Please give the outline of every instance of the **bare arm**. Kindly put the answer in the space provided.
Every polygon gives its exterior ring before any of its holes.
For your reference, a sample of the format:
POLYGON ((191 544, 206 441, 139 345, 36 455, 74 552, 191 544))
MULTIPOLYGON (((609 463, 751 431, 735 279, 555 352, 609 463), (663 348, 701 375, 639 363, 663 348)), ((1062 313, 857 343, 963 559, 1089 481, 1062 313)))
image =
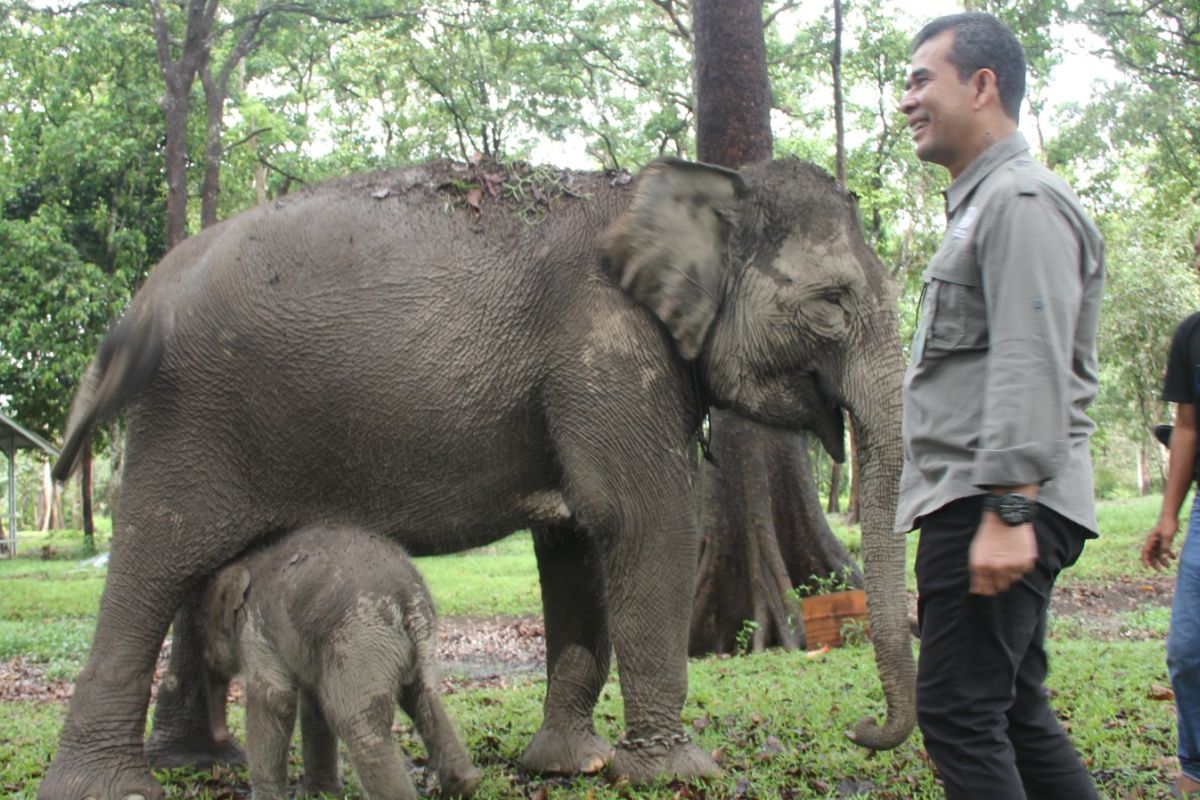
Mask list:
POLYGON ((1196 430, 1195 405, 1191 403, 1178 403, 1176 407, 1174 429, 1171 436, 1167 479, 1159 518, 1147 536, 1142 551, 1142 563, 1157 570, 1165 569, 1175 556, 1171 546, 1179 526, 1178 516, 1192 480, 1195 463, 1197 435, 1196 430))

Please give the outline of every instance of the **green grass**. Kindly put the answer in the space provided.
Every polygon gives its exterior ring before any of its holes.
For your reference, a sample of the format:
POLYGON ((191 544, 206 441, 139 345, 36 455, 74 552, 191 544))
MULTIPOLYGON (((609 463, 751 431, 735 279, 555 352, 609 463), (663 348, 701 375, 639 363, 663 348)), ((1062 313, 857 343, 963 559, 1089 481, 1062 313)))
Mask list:
MULTIPOLYGON (((545 788, 551 798, 795 798, 869 797, 883 799, 940 797, 917 734, 892 752, 868 756, 841 735, 863 714, 882 712, 882 696, 869 646, 839 649, 817 657, 775 652, 744 657, 695 659, 689 665, 690 689, 682 719, 701 747, 719 753, 724 775, 698 786, 667 785, 635 789, 607 778, 548 779, 527 775, 519 769, 519 756, 540 721, 545 681, 520 677, 503 689, 460 691, 445 696, 447 705, 486 780, 476 797, 485 800, 531 797, 545 788)), ((1117 641, 1100 641, 1089 627, 1072 619, 1053 619, 1049 644, 1053 701, 1106 797, 1167 797, 1166 783, 1174 768, 1174 723, 1172 703, 1153 699, 1167 684, 1163 641, 1170 612, 1146 603, 1119 616, 1117 641)), ((41 664, 50 678, 70 678, 78 672, 89 643, 104 572, 69 561, 22 559, 0 562, 0 661, 19 656, 41 664)), ((529 533, 521 533, 469 554, 417 560, 442 614, 539 614, 536 565, 529 533)), ((45 702, 0 703, 0 795, 31 799, 54 752, 66 704, 45 702)), ((1101 535, 1063 580, 1086 584, 1135 580, 1150 574, 1137 562, 1143 536, 1157 515, 1159 497, 1101 503, 1101 535)), ((178 770, 159 774, 171 798, 221 798, 246 789, 245 772, 200 773, 178 770)), ((621 736, 622 705, 615 675, 605 687, 596 714, 597 730, 611 741, 621 736)), ((400 744, 421 763, 421 748, 407 720, 398 714, 400 744)), ((834 522, 835 532, 855 553, 859 532, 834 522)), ((231 709, 231 725, 240 736, 244 725, 240 709, 231 709)), ((351 798, 362 796, 348 767, 345 774, 351 798)), ((917 537, 909 536, 909 575, 917 537)), ((293 756, 292 777, 299 777, 298 755, 293 756)))
MULTIPOLYGON (((880 713, 883 704, 870 647, 850 647, 814 658, 779 652, 732 658, 707 658, 691 662, 689 699, 683 713, 684 725, 703 749, 719 752, 724 774, 681 795, 679 784, 635 789, 601 776, 568 780, 528 776, 519 769, 519 757, 540 719, 544 682, 528 680, 503 689, 456 692, 444 700, 485 780, 476 798, 488 800, 528 797, 545 787, 552 797, 613 800, 617 798, 756 797, 827 798, 857 796, 885 799, 941 797, 923 755, 919 733, 893 751, 869 756, 842 736, 861 715, 880 713)), ((1166 797, 1164 784, 1175 742, 1171 704, 1151 699, 1151 687, 1166 681, 1161 642, 1052 642, 1052 689, 1056 707, 1097 779, 1104 797, 1166 797)), ((0 786, 16 797, 30 797, 53 752, 64 709, 58 704, 7 703, 0 724, 0 786)), ((220 775, 176 771, 160 774, 171 797, 214 797, 245 779, 244 773, 220 775)), ((622 705, 616 677, 609 678, 596 713, 597 732, 613 741, 621 734, 622 705)), ((400 716, 400 747, 419 758, 422 750, 407 720, 400 716)), ((345 771, 351 798, 362 797, 352 774, 345 771)), ((243 716, 235 709, 230 724, 240 736, 243 716)), ((299 778, 299 764, 291 764, 293 779, 299 778)))
POLYGON ((529 532, 520 532, 486 547, 460 554, 414 559, 434 598, 438 613, 442 615, 535 615, 541 613, 541 600, 532 541, 529 532))

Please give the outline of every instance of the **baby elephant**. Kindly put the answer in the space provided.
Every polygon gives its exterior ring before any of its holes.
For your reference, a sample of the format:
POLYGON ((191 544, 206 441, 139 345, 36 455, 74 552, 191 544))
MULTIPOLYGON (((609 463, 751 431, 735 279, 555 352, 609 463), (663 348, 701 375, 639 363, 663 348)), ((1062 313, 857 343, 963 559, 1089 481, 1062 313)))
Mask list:
POLYGON ((419 574, 400 546, 360 529, 315 526, 297 531, 220 569, 205 590, 200 613, 214 733, 218 740, 227 739, 224 699, 229 679, 240 673, 245 681, 247 750, 255 800, 287 798, 286 772, 288 749, 300 705, 305 792, 340 794, 336 741, 344 740, 361 784, 372 800, 416 800, 417 792, 391 737, 396 700, 417 725, 444 796, 469 795, 481 779, 456 735, 436 690, 435 661, 436 621, 431 598, 419 574))

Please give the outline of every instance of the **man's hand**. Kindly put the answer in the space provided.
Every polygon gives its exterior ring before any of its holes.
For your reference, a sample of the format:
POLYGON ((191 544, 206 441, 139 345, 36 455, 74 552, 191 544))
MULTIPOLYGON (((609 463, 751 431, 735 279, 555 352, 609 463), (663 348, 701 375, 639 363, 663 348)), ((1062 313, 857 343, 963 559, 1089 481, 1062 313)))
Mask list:
POLYGON ((969 551, 970 590, 972 594, 991 596, 1004 592, 1034 567, 1037 557, 1037 542, 1032 523, 1010 527, 989 511, 985 511, 969 551))
POLYGON ((1148 534, 1142 549, 1141 558, 1143 564, 1160 571, 1169 567, 1171 561, 1176 557, 1171 547, 1175 535, 1178 529, 1178 519, 1167 516, 1160 518, 1148 534))

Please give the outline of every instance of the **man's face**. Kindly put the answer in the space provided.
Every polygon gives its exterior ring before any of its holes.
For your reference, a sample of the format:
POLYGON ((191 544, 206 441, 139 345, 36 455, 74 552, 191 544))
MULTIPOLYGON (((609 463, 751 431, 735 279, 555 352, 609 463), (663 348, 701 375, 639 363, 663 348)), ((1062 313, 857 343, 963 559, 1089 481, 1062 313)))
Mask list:
POLYGON ((960 82, 957 67, 949 60, 954 38, 954 30, 947 30, 925 41, 914 53, 899 110, 907 116, 919 159, 946 167, 954 178, 974 159, 972 129, 973 92, 970 82, 960 82))

